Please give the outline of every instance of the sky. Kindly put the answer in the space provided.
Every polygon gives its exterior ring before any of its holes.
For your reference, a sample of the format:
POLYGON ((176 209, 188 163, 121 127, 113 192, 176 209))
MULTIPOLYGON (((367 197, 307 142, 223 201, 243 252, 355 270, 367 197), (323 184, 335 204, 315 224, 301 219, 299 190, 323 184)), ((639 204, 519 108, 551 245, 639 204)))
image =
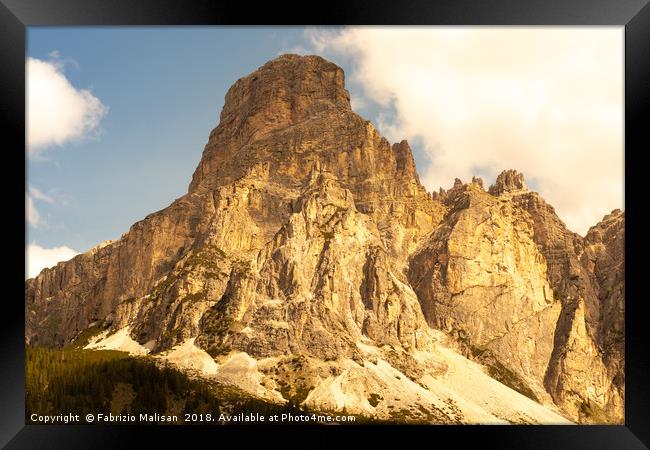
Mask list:
POLYGON ((568 227, 582 235, 612 209, 623 208, 623 28, 619 27, 500 27, 322 27, 92 27, 28 28, 27 67, 27 144, 28 166, 26 196, 27 256, 26 277, 110 239, 118 239, 132 224, 184 195, 212 128, 216 127, 225 94, 232 83, 282 53, 319 54, 343 67, 354 110, 373 123, 391 141, 409 140, 422 182, 429 191, 451 187, 456 177, 468 182, 474 174, 483 177, 487 187, 504 168, 524 172, 529 189, 538 191, 551 203, 568 227))

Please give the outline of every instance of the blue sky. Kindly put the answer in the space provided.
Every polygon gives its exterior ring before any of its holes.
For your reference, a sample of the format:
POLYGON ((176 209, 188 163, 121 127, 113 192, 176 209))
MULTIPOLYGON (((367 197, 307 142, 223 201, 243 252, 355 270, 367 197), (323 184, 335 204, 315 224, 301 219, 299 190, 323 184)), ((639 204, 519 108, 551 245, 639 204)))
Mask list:
MULTIPOLYGON (((39 221, 28 226, 27 242, 48 249, 64 246, 82 252, 105 240, 119 238, 134 222, 166 206, 185 193, 211 129, 217 125, 225 93, 232 83, 281 53, 318 53, 343 67, 355 110, 374 123, 389 140, 409 139, 422 181, 429 190, 452 185, 455 177, 483 176, 487 186, 502 168, 525 169, 529 185, 546 195, 580 232, 623 201, 592 205, 572 222, 571 215, 591 197, 604 197, 590 188, 580 195, 567 196, 562 173, 575 173, 578 166, 587 178, 602 177, 602 167, 591 167, 585 158, 593 158, 593 142, 622 141, 618 128, 605 137, 588 135, 582 130, 605 129, 582 111, 598 109, 600 104, 567 103, 549 112, 548 98, 567 99, 566 91, 576 79, 593 91, 580 92, 581 98, 597 98, 606 82, 615 87, 619 78, 584 83, 585 74, 617 71, 619 39, 622 51, 622 32, 569 32, 550 34, 523 30, 519 38, 510 30, 502 34, 485 31, 450 36, 431 27, 381 29, 376 27, 305 29, 301 27, 99 27, 29 28, 27 56, 58 68, 75 90, 86 90, 106 108, 97 126, 81 137, 46 146, 28 157, 28 184, 34 211, 38 211, 39 221), (567 149, 547 139, 555 130, 575 129, 574 136, 560 136, 577 155, 558 172, 567 149), (551 168, 543 172, 544 162, 536 159, 538 154, 558 155, 551 168), (524 63, 517 65, 523 51, 511 43, 526 43, 524 63), (582 57, 580 72, 565 63, 582 57), (554 68, 548 54, 560 55, 554 68), (498 82, 505 80, 513 87, 503 90, 498 82), (593 41, 593 55, 582 50, 593 41), (532 136, 536 128, 543 129, 543 137, 532 136), (567 117, 557 125, 558 110, 567 117), (481 60, 496 48, 495 58, 481 60), (602 42, 614 44, 609 51, 602 42), (469 115, 477 109, 484 115, 469 115), (532 108, 534 114, 521 115, 532 108)), ((607 181, 613 193, 622 187, 622 170, 617 170, 607 181)), ((622 154, 622 146, 609 145, 602 153, 615 157, 622 154)), ((600 115, 618 118, 616 107, 600 115)))
POLYGON ((28 183, 56 201, 35 203, 45 222, 43 226, 29 228, 28 241, 47 247, 65 245, 82 252, 104 240, 118 238, 131 224, 152 212, 161 209, 186 192, 192 173, 198 162, 211 129, 216 126, 225 93, 232 83, 286 50, 306 44, 301 28, 119 28, 30 28, 28 34, 28 56, 47 61, 55 59, 63 62, 65 75, 74 87, 89 90, 109 109, 93 136, 50 149, 41 156, 28 160, 28 183))

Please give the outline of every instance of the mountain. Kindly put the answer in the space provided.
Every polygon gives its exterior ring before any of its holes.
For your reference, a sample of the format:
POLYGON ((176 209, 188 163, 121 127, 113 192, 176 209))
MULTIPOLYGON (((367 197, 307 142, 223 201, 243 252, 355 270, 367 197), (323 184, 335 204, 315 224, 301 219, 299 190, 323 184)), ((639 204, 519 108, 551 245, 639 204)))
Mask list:
POLYGON ((93 331, 87 348, 119 349, 168 361, 189 372, 233 386, 268 401, 290 402, 321 411, 341 411, 384 420, 446 423, 622 423, 624 391, 624 213, 616 209, 582 237, 569 231, 539 194, 527 190, 522 174, 505 170, 487 191, 479 178, 430 195, 420 183, 408 142, 390 144, 370 123, 352 111, 342 69, 318 56, 282 55, 239 80, 228 90, 218 126, 211 133, 186 195, 133 225, 119 240, 102 244, 26 281, 26 342, 29 346, 62 347, 93 331))

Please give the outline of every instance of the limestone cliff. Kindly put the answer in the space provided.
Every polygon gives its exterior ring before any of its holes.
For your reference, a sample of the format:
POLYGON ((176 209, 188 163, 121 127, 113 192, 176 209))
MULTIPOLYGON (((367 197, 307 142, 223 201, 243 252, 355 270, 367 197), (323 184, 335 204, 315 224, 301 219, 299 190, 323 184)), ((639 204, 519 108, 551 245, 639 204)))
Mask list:
POLYGON ((188 355, 224 379, 258 395, 334 410, 345 410, 396 420, 454 423, 563 422, 557 411, 574 421, 620 422, 623 417, 624 371, 624 294, 623 213, 615 210, 583 238, 569 231, 539 195, 527 190, 522 174, 506 170, 486 192, 480 178, 431 195, 421 186, 408 142, 391 144, 351 109, 342 69, 318 56, 283 55, 236 82, 227 93, 219 124, 211 133, 186 195, 137 223, 119 239, 46 270, 26 282, 26 342, 31 345, 63 346, 90 328, 101 332, 89 348, 124 341, 141 352, 187 363, 188 355))
POLYGON ((439 193, 437 198, 450 208, 442 222, 410 257, 408 279, 417 294, 429 324, 454 336, 467 355, 486 364, 494 377, 542 403, 554 402, 570 417, 583 422, 622 422, 624 390, 623 350, 624 336, 624 220, 622 211, 616 210, 591 230, 584 239, 566 228, 554 211, 537 193, 528 191, 522 174, 509 170, 503 172, 486 193, 477 179, 466 185, 457 179, 453 188, 439 193))

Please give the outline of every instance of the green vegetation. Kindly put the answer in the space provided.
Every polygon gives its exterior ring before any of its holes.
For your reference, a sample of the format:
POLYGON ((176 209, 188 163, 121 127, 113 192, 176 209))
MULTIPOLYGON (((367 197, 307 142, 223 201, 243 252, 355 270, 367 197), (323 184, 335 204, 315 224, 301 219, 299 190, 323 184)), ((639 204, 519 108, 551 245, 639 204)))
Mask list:
POLYGON ((55 309, 54 311, 45 318, 45 322, 43 326, 49 334, 51 334, 55 336, 59 334, 57 330, 61 330, 61 322, 60 311, 55 309))
POLYGON ((88 328, 80 333, 69 346, 69 348, 74 349, 81 349, 89 343, 90 339, 102 331, 101 325, 96 324, 88 328))
POLYGON ((29 424, 31 413, 46 414, 72 413, 77 414, 100 413, 127 414, 154 413, 178 415, 182 423, 184 413, 236 414, 241 413, 280 414, 287 412, 298 414, 303 412, 291 405, 279 405, 248 396, 241 391, 203 380, 191 379, 185 374, 168 365, 161 365, 150 358, 133 357, 124 352, 101 350, 82 350, 78 348, 54 349, 26 347, 26 419, 29 424))
POLYGON ((170 273, 154 287, 154 296, 153 294, 154 299, 157 299, 158 295, 166 290, 174 284, 177 280, 179 276, 172 274, 174 273, 170 273))
POLYGON ((191 268, 192 267, 199 266, 214 272, 219 273, 221 269, 219 263, 226 258, 226 253, 219 247, 213 244, 207 244, 188 258, 185 263, 185 267, 191 268))
MULTIPOLYGON (((186 398, 186 405, 194 405, 196 409, 218 410, 220 406, 218 399, 210 393, 207 387, 190 380, 185 375, 170 367, 159 367, 152 361, 141 358, 134 358, 123 352, 102 350, 98 351, 81 350, 76 348, 64 349, 28 348, 26 350, 26 411, 28 420, 32 412, 40 414, 55 414, 72 411, 79 414, 111 412, 111 401, 115 390, 118 384, 127 384, 132 387, 135 395, 125 412, 136 414, 156 412, 167 412, 167 401, 173 397, 186 398)), ((115 414, 123 411, 112 411, 115 414)))
POLYGON ((223 264, 227 254, 220 248, 212 244, 208 244, 193 253, 187 258, 182 269, 177 272, 171 272, 161 281, 154 287, 155 294, 162 293, 175 284, 181 275, 196 267, 200 267, 204 269, 207 278, 218 279, 229 276, 223 269, 223 264))

